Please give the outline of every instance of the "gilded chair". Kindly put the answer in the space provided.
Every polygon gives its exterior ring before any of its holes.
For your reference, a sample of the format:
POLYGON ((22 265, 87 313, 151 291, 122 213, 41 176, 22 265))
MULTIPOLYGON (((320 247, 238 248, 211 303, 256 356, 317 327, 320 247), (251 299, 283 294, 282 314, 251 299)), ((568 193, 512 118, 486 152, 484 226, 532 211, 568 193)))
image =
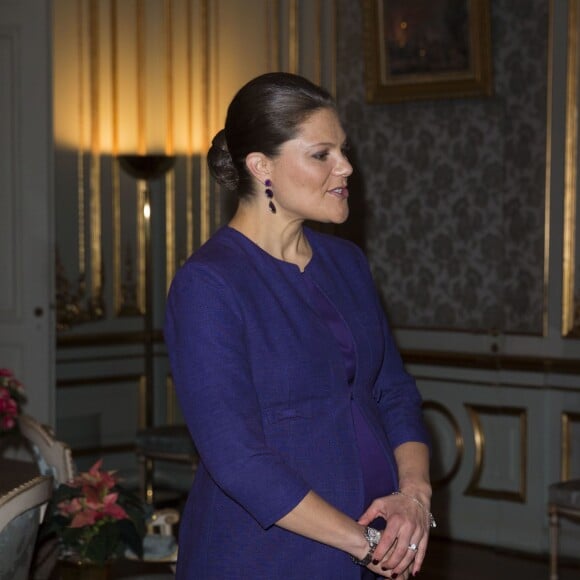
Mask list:
POLYGON ((46 507, 53 491, 52 476, 37 476, 32 479, 12 489, 0 497, 0 580, 29 580, 37 535, 46 507))
MULTIPOLYGON (((56 439, 52 430, 29 415, 23 414, 18 417, 19 427, 21 434, 27 443, 36 462, 40 474, 52 477, 54 487, 71 480, 76 475, 70 447, 65 443, 56 439)), ((37 544, 32 566, 31 575, 32 580, 48 580, 57 563, 57 538, 46 538, 37 544)))
POLYGON ((136 442, 136 451, 141 467, 141 474, 142 488, 145 500, 149 504, 154 504, 154 489, 155 461, 160 460, 185 464, 191 466, 193 478, 198 465, 199 457, 186 425, 182 424, 175 425, 162 425, 141 430, 137 433, 136 442))
POLYGON ((548 512, 549 516, 550 538, 550 580, 558 580, 558 547, 560 519, 562 517, 580 521, 580 478, 571 480, 554 483, 549 486, 548 512))
POLYGON ((32 417, 23 413, 18 419, 19 428, 22 435, 29 445, 38 466, 39 470, 42 475, 52 475, 55 487, 72 479, 75 474, 74 464, 70 447, 65 443, 56 439, 54 433, 49 427, 42 424, 32 417))

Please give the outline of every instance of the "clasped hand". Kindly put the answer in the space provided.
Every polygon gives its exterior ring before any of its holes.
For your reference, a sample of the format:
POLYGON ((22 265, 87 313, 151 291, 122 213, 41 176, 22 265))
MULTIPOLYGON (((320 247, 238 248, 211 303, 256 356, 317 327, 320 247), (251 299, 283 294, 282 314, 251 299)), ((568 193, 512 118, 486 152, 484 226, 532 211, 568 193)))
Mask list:
POLYGON ((358 521, 362 525, 368 525, 377 518, 381 518, 388 522, 386 527, 382 533, 381 539, 375 550, 372 563, 367 567, 375 573, 387 578, 395 578, 406 580, 411 575, 416 575, 420 570, 426 553, 429 536, 429 523, 424 512, 419 505, 404 495, 391 495, 375 499, 358 521))

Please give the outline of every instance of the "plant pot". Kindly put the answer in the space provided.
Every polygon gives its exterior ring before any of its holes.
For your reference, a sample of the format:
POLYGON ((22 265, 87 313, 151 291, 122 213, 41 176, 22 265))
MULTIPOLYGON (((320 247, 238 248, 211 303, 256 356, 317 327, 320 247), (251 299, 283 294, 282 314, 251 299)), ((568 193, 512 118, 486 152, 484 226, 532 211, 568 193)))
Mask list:
POLYGON ((59 580, 110 580, 111 576, 111 563, 99 564, 88 562, 68 560, 59 560, 58 565, 58 576, 59 580))

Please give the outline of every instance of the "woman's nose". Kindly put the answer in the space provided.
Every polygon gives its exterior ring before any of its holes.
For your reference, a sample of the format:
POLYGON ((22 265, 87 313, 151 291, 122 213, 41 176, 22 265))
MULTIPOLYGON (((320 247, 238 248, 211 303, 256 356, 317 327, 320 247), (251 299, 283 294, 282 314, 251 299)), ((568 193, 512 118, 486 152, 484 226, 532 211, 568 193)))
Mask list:
POLYGON ((353 173, 353 168, 349 161, 347 157, 343 153, 341 160, 338 162, 335 170, 337 175, 348 177, 353 173))

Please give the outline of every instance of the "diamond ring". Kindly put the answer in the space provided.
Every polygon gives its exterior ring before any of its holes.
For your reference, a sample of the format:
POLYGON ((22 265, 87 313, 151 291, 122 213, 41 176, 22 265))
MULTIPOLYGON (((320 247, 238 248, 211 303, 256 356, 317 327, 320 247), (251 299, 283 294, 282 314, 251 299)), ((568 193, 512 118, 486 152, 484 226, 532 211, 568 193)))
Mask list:
POLYGON ((415 552, 419 549, 418 548, 417 544, 413 543, 408 546, 408 550, 415 552))

